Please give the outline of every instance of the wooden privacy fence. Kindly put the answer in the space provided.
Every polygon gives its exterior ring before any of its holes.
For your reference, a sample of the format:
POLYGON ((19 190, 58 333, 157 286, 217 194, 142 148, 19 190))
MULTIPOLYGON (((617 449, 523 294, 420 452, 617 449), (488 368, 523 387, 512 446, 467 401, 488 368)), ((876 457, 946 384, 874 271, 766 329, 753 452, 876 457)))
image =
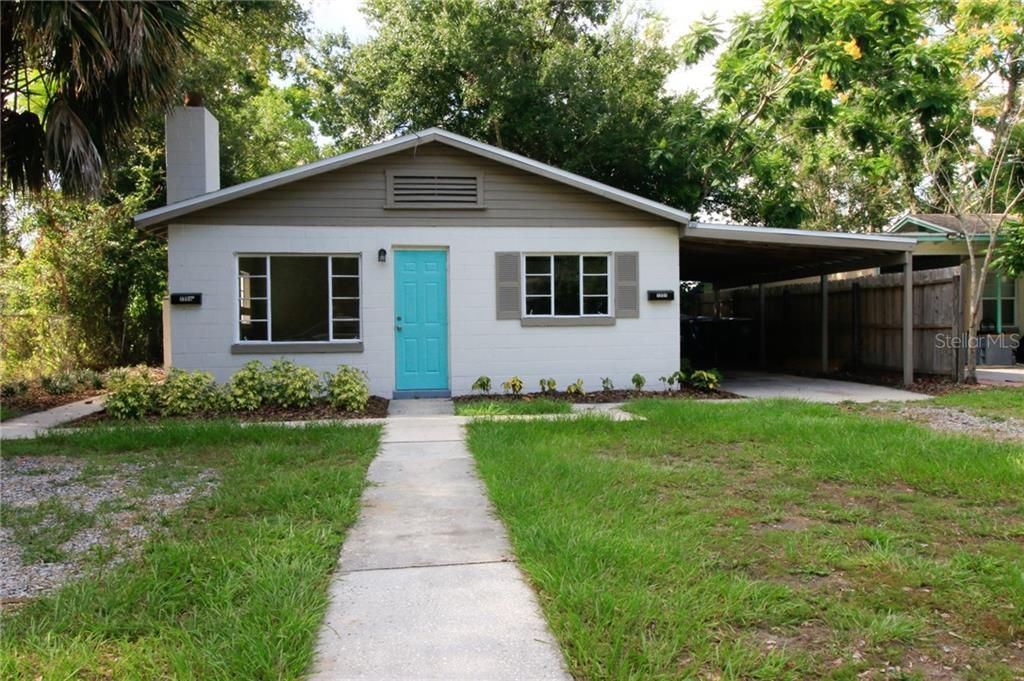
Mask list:
MULTIPOLYGON (((895 273, 828 281, 828 352, 830 368, 846 366, 898 370, 902 367, 902 303, 903 273, 895 273)), ((959 267, 913 272, 914 369, 916 373, 956 375, 959 354, 952 339, 961 335, 961 290, 959 267)), ((821 356, 821 302, 819 285, 815 283, 765 287, 766 360, 772 365, 811 366, 821 356)), ((734 316, 760 320, 758 288, 732 290, 731 301, 734 316)))

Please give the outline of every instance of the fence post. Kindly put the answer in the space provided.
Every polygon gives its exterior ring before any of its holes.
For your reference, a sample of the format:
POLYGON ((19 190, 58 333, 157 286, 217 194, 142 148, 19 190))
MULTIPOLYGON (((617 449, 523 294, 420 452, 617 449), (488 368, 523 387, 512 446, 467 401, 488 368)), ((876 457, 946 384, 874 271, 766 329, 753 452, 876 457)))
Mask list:
POLYGON ((957 274, 952 277, 953 303, 951 312, 953 316, 951 327, 953 361, 952 366, 952 378, 957 383, 962 383, 964 379, 964 357, 961 351, 960 344, 963 340, 963 327, 962 322, 964 318, 962 288, 961 275, 957 274))
POLYGON ((862 363, 862 338, 861 315, 861 286, 859 282, 853 282, 851 289, 851 302, 852 332, 853 336, 852 343, 852 364, 856 367, 860 367, 862 363))
POLYGON ((903 270, 902 321, 902 351, 903 379, 904 385, 911 386, 914 381, 914 364, 913 341, 914 330, 913 317, 913 255, 909 250, 905 255, 903 270))

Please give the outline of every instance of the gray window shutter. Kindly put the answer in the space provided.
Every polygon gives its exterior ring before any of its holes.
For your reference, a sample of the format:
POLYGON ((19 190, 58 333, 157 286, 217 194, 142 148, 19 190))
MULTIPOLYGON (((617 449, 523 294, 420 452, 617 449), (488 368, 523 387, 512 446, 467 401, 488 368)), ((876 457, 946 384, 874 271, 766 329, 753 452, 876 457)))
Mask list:
POLYGON ((496 319, 520 319, 521 314, 520 271, 521 254, 517 252, 497 252, 495 256, 496 276, 496 319))
POLYGON ((639 318, 640 295, 639 284, 639 254, 635 252, 614 252, 615 318, 639 318))

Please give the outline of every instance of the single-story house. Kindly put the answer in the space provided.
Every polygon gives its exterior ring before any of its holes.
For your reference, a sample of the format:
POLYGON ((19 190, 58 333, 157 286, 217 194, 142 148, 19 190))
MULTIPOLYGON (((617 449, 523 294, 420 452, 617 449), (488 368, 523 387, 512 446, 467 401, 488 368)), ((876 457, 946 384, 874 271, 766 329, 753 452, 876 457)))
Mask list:
MULTIPOLYGON (((221 190, 216 119, 201 106, 175 108, 167 117, 167 205, 136 216, 138 227, 167 237, 170 300, 165 316, 165 358, 170 366, 211 371, 222 382, 249 360, 284 357, 325 372, 345 363, 367 371, 373 393, 397 397, 469 393, 478 376, 489 376, 495 385, 516 374, 530 389, 549 376, 561 386, 580 378, 592 390, 606 377, 622 387, 638 372, 652 383, 680 366, 679 282, 690 278, 735 285, 817 275, 824 274, 892 264, 910 272, 914 238, 695 224, 688 213, 436 127, 390 140, 221 190)), ((908 322, 903 325, 904 377, 913 377, 913 335, 908 322)), ((903 310, 909 309, 910 287, 905 288, 903 310)))

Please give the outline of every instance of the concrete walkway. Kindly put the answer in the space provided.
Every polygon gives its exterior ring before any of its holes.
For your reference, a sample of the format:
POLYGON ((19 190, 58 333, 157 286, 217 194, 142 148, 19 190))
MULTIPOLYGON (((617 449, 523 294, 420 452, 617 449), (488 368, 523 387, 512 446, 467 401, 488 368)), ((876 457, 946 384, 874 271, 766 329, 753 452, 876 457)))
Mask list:
POLYGON ((16 418, 0 423, 0 440, 31 438, 35 437, 54 427, 100 411, 104 406, 105 397, 100 395, 39 412, 16 418))
POLYGON ((319 640, 312 678, 320 680, 349 679, 568 679, 559 649, 543 618, 534 595, 516 565, 502 525, 493 513, 464 441, 463 418, 451 416, 450 400, 395 401, 383 433, 381 451, 369 468, 370 487, 365 491, 361 515, 344 543, 319 640))
POLYGON ((1017 366, 1011 367, 979 367, 976 369, 977 377, 979 382, 997 385, 1005 385, 1009 386, 1024 385, 1024 366, 1017 366))
POLYGON ((846 381, 832 380, 791 375, 756 372, 738 372, 730 372, 722 382, 722 389, 747 398, 792 398, 814 402, 835 403, 847 401, 854 402, 903 401, 926 400, 931 396, 887 387, 846 381))

